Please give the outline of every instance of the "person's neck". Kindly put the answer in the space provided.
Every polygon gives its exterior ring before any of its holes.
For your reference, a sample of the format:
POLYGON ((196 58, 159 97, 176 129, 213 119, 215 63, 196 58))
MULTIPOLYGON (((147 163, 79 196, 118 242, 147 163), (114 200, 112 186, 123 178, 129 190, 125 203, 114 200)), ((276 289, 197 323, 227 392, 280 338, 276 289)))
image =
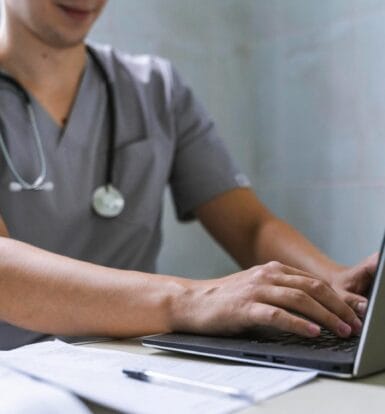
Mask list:
POLYGON ((3 30, 0 34, 0 67, 17 80, 28 92, 32 94, 51 115, 58 124, 64 125, 77 92, 86 61, 86 51, 85 46, 82 42, 75 46, 66 48, 56 48, 43 43, 37 38, 30 36, 24 36, 10 35, 3 30))
POLYGON ((37 90, 41 88, 55 90, 59 87, 66 89, 70 86, 77 83, 84 69, 86 60, 86 56, 84 44, 79 44, 70 48, 55 48, 44 44, 37 39, 33 38, 25 39, 10 39, 5 36, 0 35, 0 66, 21 83, 26 89, 37 90))

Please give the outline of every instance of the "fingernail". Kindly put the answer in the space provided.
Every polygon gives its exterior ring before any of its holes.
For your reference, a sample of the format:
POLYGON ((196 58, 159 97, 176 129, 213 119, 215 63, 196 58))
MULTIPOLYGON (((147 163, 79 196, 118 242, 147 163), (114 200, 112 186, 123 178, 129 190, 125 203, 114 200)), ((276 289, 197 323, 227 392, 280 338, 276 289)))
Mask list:
POLYGON ((316 336, 320 335, 320 327, 318 325, 312 324, 308 324, 308 327, 307 327, 309 334, 313 335, 311 336, 316 336))
POLYGON ((367 303, 365 302, 359 302, 356 306, 357 311, 360 315, 364 315, 366 311, 367 307, 367 303))
POLYGON ((337 329, 340 336, 345 337, 349 336, 350 335, 352 330, 351 327, 343 322, 340 322, 338 325, 337 329))

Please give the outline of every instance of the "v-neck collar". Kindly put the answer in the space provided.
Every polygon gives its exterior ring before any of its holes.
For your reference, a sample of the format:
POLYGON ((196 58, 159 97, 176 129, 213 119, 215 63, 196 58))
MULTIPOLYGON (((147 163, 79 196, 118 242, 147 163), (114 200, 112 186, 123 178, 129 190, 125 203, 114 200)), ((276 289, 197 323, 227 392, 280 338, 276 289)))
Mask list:
POLYGON ((70 144, 81 145, 79 141, 79 132, 86 130, 91 126, 95 119, 90 119, 85 114, 90 106, 90 100, 95 100, 92 98, 97 98, 97 94, 94 83, 95 81, 93 74, 95 71, 91 70, 91 59, 87 57, 86 65, 81 78, 76 95, 70 110, 68 118, 64 126, 60 126, 34 96, 30 95, 32 104, 37 116, 39 127, 43 134, 49 141, 53 141, 58 146, 70 144), (91 91, 95 91, 95 96, 90 96, 91 91))

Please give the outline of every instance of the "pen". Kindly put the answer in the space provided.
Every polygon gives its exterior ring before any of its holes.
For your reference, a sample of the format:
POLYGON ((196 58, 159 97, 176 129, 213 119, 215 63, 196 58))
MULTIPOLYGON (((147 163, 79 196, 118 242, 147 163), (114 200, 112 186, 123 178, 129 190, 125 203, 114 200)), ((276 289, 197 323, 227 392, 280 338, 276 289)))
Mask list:
POLYGON ((247 393, 235 388, 227 386, 217 385, 207 383, 171 375, 161 373, 149 370, 135 370, 123 369, 122 372, 130 378, 141 381, 154 384, 184 388, 184 389, 201 391, 229 397, 243 399, 253 403, 256 402, 253 396, 247 393))

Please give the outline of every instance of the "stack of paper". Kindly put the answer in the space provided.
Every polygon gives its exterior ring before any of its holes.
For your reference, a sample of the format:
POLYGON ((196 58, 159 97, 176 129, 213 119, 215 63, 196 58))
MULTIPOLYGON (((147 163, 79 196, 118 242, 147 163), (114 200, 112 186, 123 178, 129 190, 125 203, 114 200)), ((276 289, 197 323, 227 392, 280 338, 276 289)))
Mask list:
POLYGON ((58 388, 42 382, 34 380, 27 376, 23 375, 5 367, 0 367, 0 413, 5 414, 91 414, 91 412, 75 397, 69 393, 58 388))
POLYGON ((168 414, 172 412, 194 413, 205 412, 222 414, 236 411, 251 405, 248 401, 234 398, 210 395, 194 390, 189 391, 181 389, 151 384, 126 377, 122 372, 123 368, 142 370, 147 369, 204 382, 235 387, 253 395, 257 401, 265 399, 288 390, 315 377, 316 372, 298 372, 227 363, 187 361, 177 357, 139 355, 122 352, 83 348, 56 341, 36 344, 10 351, 0 352, 0 364, 13 368, 64 388, 82 397, 108 407, 124 412, 168 414))

